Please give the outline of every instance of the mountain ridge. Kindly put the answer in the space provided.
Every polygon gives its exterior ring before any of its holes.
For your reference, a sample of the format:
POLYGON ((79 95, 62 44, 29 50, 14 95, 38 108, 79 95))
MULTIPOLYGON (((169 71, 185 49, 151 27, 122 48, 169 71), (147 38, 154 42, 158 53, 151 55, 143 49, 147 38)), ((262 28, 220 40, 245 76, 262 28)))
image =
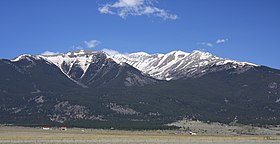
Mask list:
MULTIPOLYGON (((203 52, 195 49, 192 53, 187 53, 179 50, 170 52, 166 54, 150 54, 143 52, 139 52, 128 54, 109 54, 103 51, 81 50, 77 50, 62 54, 48 55, 36 55, 34 57, 43 58, 59 67, 61 71, 71 78, 69 75, 69 71, 74 64, 82 71, 82 75, 80 75, 80 78, 83 77, 92 61, 92 56, 98 54, 103 54, 107 59, 111 59, 120 64, 123 63, 127 63, 145 74, 149 75, 155 79, 164 80, 173 80, 185 78, 189 78, 202 76, 205 73, 213 71, 217 71, 217 69, 209 69, 209 67, 219 67, 219 70, 225 70, 231 68, 240 68, 244 67, 247 69, 258 65, 247 62, 241 62, 224 58, 217 57, 207 52, 203 52), (67 64, 69 68, 65 70, 62 65, 67 64), (228 65, 225 68, 220 68, 224 65, 228 65)), ((19 59, 25 55, 22 55, 11 61, 15 61, 19 59)))
POLYGON ((199 75, 203 73, 205 69, 202 67, 210 67, 215 65, 218 66, 228 64, 232 64, 234 69, 239 66, 258 66, 251 63, 245 62, 241 62, 217 57, 207 52, 204 52, 196 50, 191 53, 187 53, 182 51, 173 51, 166 54, 158 54, 150 55, 144 54, 134 53, 127 55, 121 55, 121 54, 113 56, 113 58, 120 62, 126 62, 131 65, 143 72, 148 74, 155 78, 163 80, 174 80, 178 79, 183 78, 182 75, 187 75, 191 73, 192 75, 185 77, 185 78, 189 78, 195 75, 199 75), (182 73, 179 72, 186 71, 182 73))
POLYGON ((200 52, 186 53, 181 51, 177 51, 166 54, 150 55, 143 52, 120 56, 125 56, 131 61, 117 61, 115 57, 102 52, 94 51, 79 51, 49 56, 31 55, 22 55, 12 60, 0 59, 0 123, 26 124, 41 123, 67 123, 74 126, 96 127, 100 124, 107 128, 115 127, 124 122, 123 126, 142 123, 141 128, 158 125, 184 118, 226 123, 238 120, 240 123, 260 125, 271 124, 279 125, 280 115, 280 71, 272 68, 220 58, 208 53, 200 52), (166 73, 158 73, 173 79, 157 79, 142 71, 136 68, 144 65, 152 66, 143 70, 160 70, 164 69, 166 73))

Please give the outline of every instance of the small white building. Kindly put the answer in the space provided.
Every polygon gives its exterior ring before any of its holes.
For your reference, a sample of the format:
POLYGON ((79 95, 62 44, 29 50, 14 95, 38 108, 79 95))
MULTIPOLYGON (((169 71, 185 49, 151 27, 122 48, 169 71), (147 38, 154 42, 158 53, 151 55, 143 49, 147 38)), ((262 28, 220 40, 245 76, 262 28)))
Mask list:
POLYGON ((50 126, 45 125, 45 126, 42 127, 43 130, 50 130, 50 126))

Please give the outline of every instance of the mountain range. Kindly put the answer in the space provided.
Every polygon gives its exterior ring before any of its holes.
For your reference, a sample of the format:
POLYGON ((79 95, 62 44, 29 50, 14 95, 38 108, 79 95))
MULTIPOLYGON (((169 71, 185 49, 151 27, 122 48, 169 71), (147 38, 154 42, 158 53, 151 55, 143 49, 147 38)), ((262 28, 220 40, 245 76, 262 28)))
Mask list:
POLYGON ((280 116, 280 70, 275 69, 246 62, 242 62, 218 57, 207 52, 195 51, 188 53, 181 51, 175 51, 165 54, 149 54, 142 52, 127 54, 109 54, 102 51, 80 50, 62 54, 48 55, 21 55, 13 59, 0 59, 0 123, 7 124, 31 125, 54 124, 65 124, 73 126, 108 128, 112 127, 123 128, 165 128, 164 124, 184 118, 225 123, 235 122, 258 125, 271 124, 275 125, 279 124, 280 116))

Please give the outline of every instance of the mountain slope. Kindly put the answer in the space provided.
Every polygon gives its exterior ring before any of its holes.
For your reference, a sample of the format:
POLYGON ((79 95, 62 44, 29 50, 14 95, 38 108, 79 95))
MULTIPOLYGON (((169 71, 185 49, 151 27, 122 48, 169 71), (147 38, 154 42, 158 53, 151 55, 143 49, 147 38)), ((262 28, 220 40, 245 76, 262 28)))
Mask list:
POLYGON ((0 91, 5 93, 16 92, 22 92, 18 89, 15 88, 22 88, 21 90, 25 91, 23 92, 35 91, 35 90, 32 84, 30 77, 27 77, 24 71, 20 68, 8 60, 0 60, 0 70, 1 68, 0 75, 0 81, 1 79, 0 87, 0 91))
MULTIPOLYGON (((17 67, 18 69, 22 71, 25 76, 26 77, 30 79, 34 89, 36 89, 36 91, 42 91, 40 90, 49 91, 55 91, 63 89, 67 89, 70 87, 77 87, 75 83, 68 78, 53 64, 38 56, 24 55, 22 55, 16 59, 9 62, 11 63, 17 67)), ((28 80, 24 82, 28 83, 28 80)))
POLYGON ((64 123, 75 126, 92 127, 128 127, 132 126, 144 128, 150 128, 162 124, 184 118, 196 119, 206 121, 216 121, 227 123, 238 120, 239 123, 260 125, 267 124, 279 124, 280 118, 280 71, 275 69, 262 66, 258 66, 248 63, 219 58, 208 53, 196 51, 190 54, 178 51, 163 55, 150 55, 142 52, 128 55, 109 55, 103 52, 81 50, 63 54, 48 56, 42 56, 22 55, 12 60, 0 60, 0 123, 25 124, 57 124, 64 123), (154 78, 146 75, 151 74, 154 78), (144 71, 139 71, 140 67, 144 71), (164 79, 157 80, 153 78, 164 79), (125 61, 132 64, 124 63, 125 61))
MULTIPOLYGON (((250 124, 278 124, 280 117, 279 99, 280 97, 280 71, 265 67, 256 67, 240 74, 236 73, 232 73, 233 70, 222 71, 208 74, 194 79, 181 80, 171 81, 157 85, 150 86, 146 91, 156 96, 160 104, 158 112, 162 115, 166 114, 172 116, 178 114, 184 117, 198 119, 206 121, 217 121, 225 123, 229 123, 236 119, 241 123, 250 124), (165 108, 167 104, 169 108, 165 108)), ((154 105, 157 101, 149 99, 149 102, 145 102, 143 103, 156 102, 152 104, 154 105)))
POLYGON ((111 84, 115 83, 115 86, 141 86, 146 84, 150 84, 156 82, 156 80, 145 75, 144 75, 138 70, 129 65, 122 63, 117 63, 113 60, 104 52, 79 50, 81 51, 76 51, 70 52, 63 54, 48 56, 40 56, 49 61, 49 62, 54 64, 61 69, 61 71, 71 79, 75 81, 84 87, 91 86, 95 87, 96 86, 101 86, 105 84, 107 85, 114 86, 111 84))
POLYGON ((142 52, 129 54, 130 55, 124 55, 120 54, 111 56, 117 61, 120 62, 125 62, 133 66, 143 72, 155 78, 165 80, 172 80, 196 77, 198 77, 210 72, 214 72, 219 71, 230 69, 236 69, 236 73, 241 70, 245 71, 251 68, 256 65, 244 62, 240 62, 221 58, 218 57, 206 52, 196 51, 191 52, 193 53, 188 53, 180 51, 175 51, 165 54, 159 54, 151 55, 142 52))

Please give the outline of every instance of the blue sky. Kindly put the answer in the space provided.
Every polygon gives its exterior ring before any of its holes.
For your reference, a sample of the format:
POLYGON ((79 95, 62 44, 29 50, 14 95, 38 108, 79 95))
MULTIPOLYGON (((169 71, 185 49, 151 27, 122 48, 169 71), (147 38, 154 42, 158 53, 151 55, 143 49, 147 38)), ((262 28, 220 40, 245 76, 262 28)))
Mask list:
POLYGON ((94 50, 111 49, 124 53, 128 53, 142 51, 149 53, 166 53, 175 50, 182 50, 188 52, 195 50, 204 50, 218 56, 243 61, 247 61, 258 64, 280 69, 280 49, 279 45, 280 39, 280 0, 164 0, 49 0, 45 1, 31 0, 0 0, 0 58, 12 58, 22 54, 40 54, 46 51, 61 53, 78 49, 90 49, 94 50))

